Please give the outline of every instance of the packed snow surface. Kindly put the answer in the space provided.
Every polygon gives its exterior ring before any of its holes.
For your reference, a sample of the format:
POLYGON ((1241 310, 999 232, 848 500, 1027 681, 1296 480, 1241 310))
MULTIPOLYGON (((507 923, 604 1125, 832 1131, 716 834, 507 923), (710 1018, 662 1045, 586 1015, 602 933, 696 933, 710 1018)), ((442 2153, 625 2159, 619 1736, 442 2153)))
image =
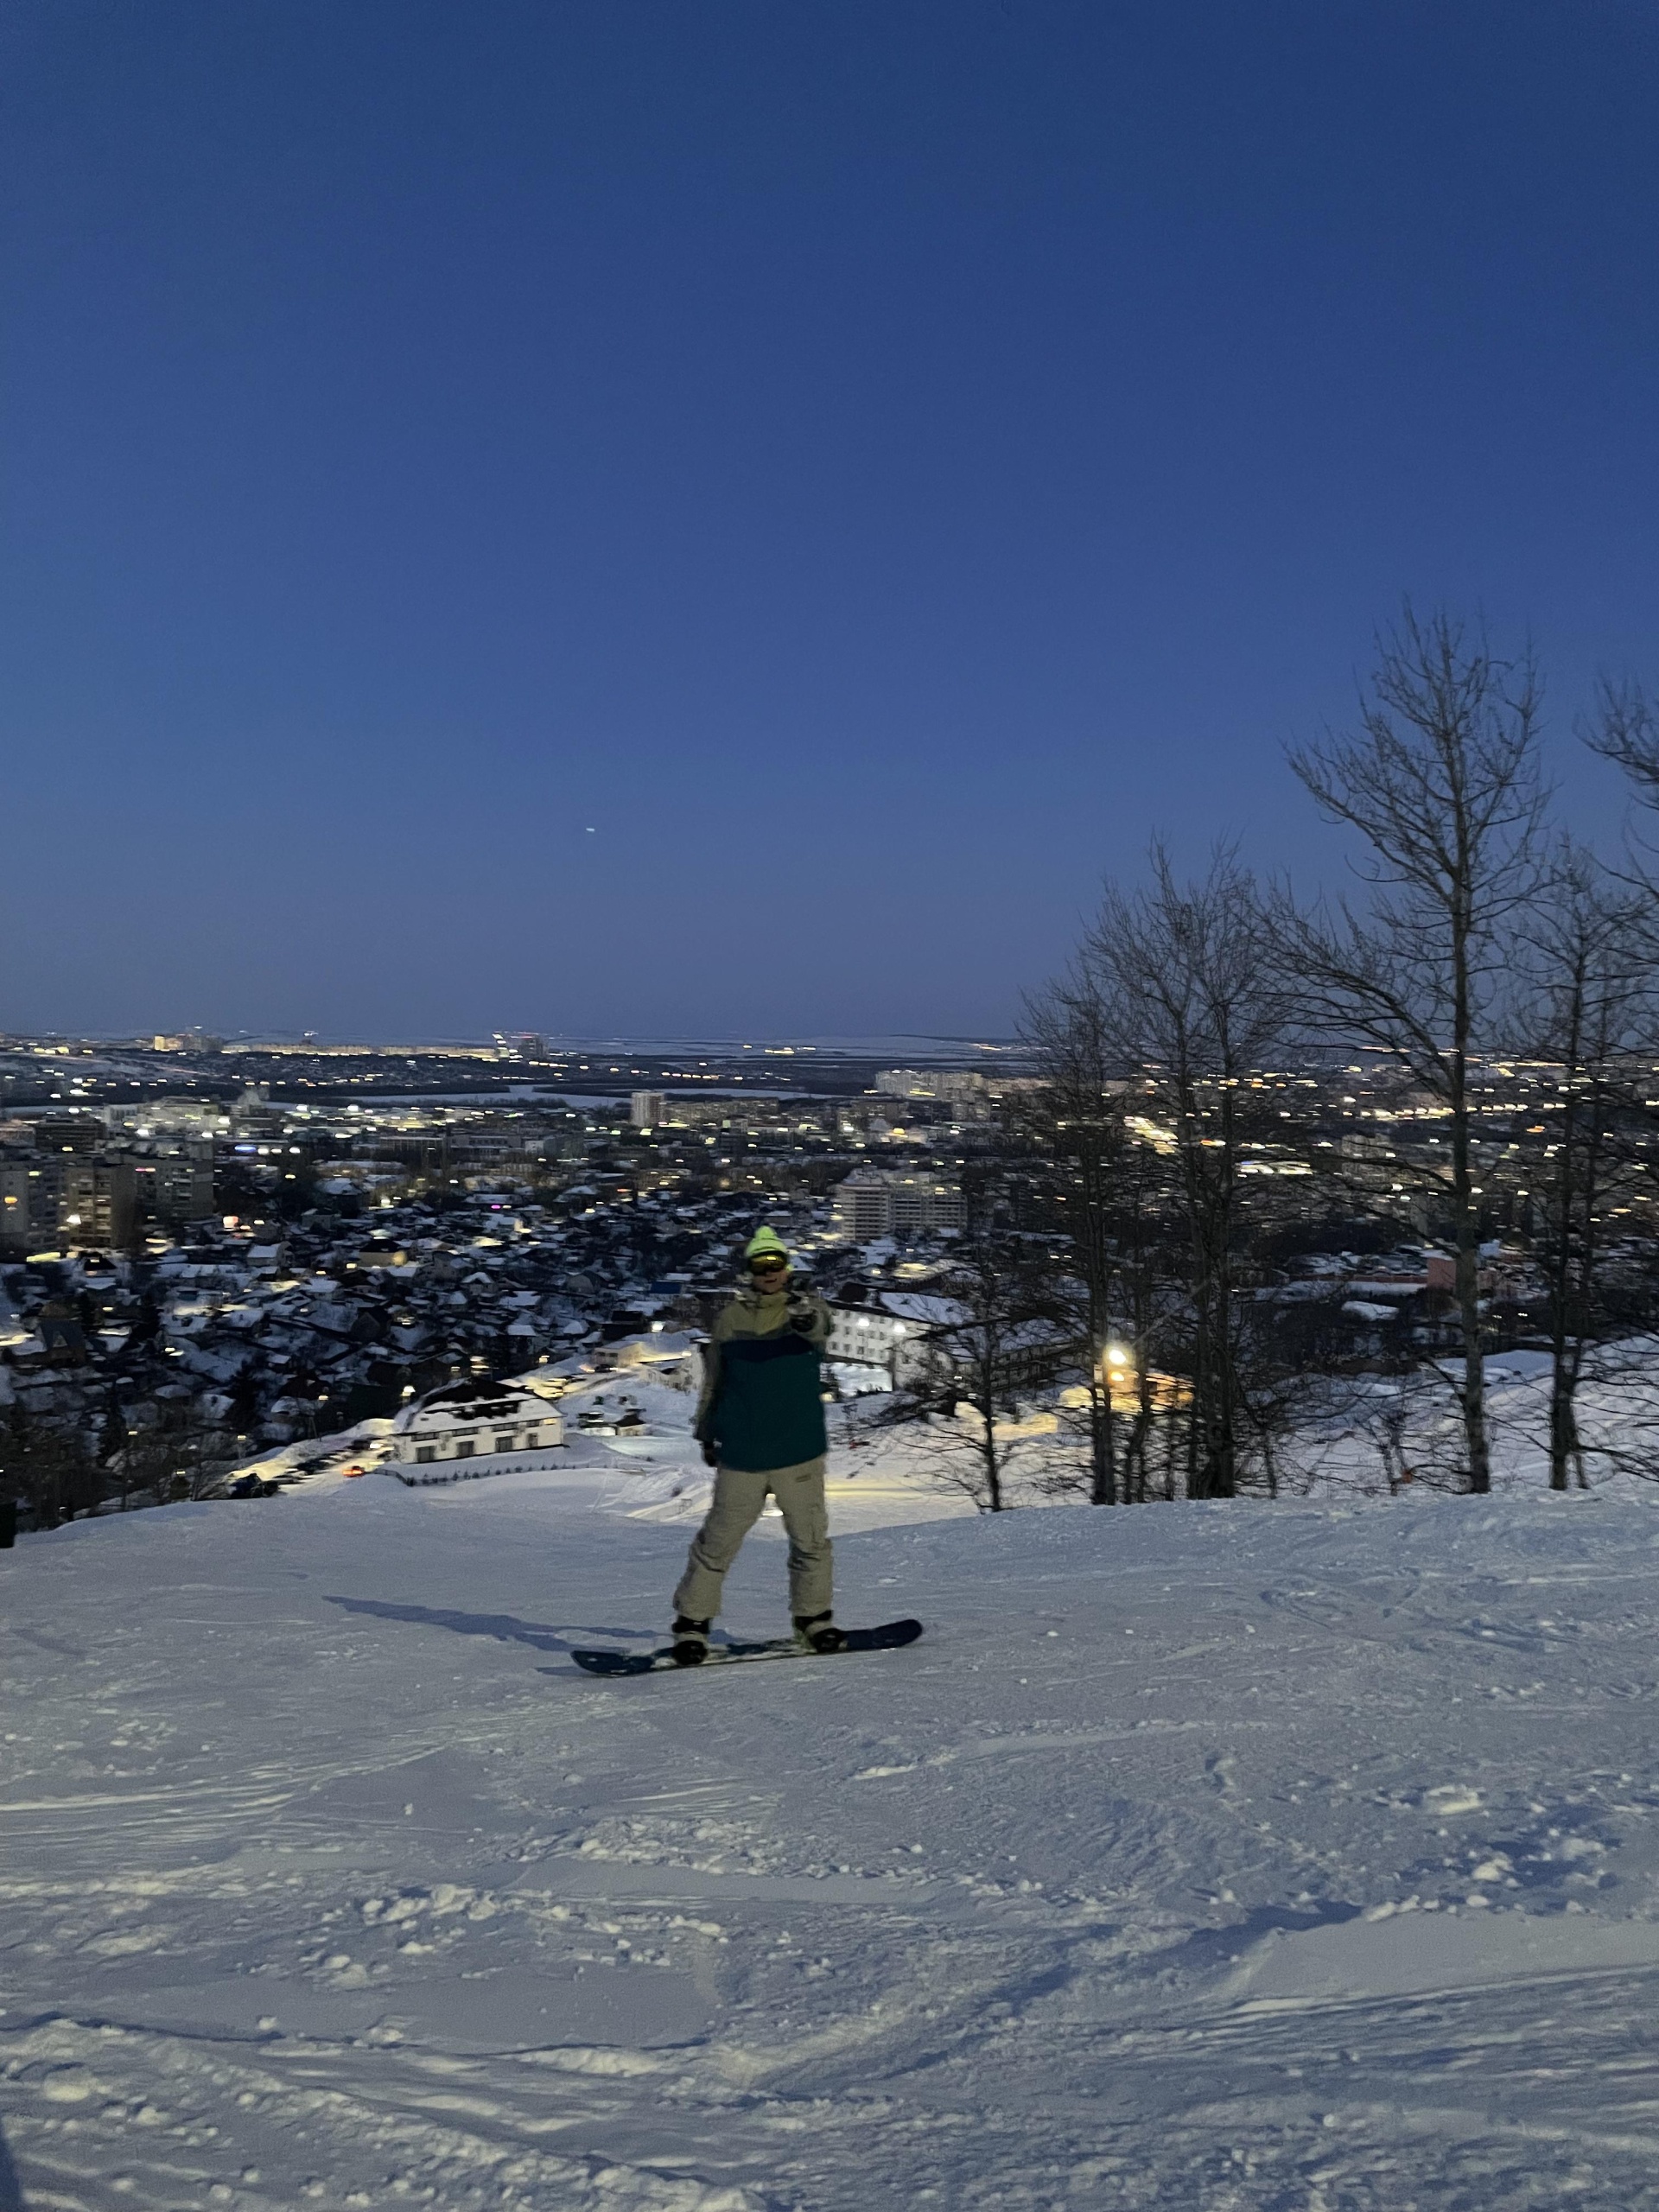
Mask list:
MULTIPOLYGON (((872 2212, 872 2208, 1264 2208, 1408 2212, 1659 2205, 1659 1499, 1609 1495, 1046 1511, 864 1528, 837 1547, 842 1618, 925 1617, 925 1640, 893 1655, 606 1681, 573 1669, 572 1645, 657 1642, 688 1530, 683 1520, 632 1516, 573 1460, 573 1472, 410 1491, 379 1475, 255 1504, 188 1506, 73 1526, 1 1555, 0 2113, 24 2200, 34 2208, 535 2207, 544 2212, 872 2212)), ((781 1629, 783 1547, 763 1522, 728 1586, 734 1632, 781 1629)))

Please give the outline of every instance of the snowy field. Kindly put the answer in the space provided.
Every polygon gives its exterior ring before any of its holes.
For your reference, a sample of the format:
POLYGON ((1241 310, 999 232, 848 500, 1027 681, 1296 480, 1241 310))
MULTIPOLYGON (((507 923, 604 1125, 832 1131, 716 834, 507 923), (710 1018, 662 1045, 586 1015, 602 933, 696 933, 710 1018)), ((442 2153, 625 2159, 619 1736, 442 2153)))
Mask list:
MULTIPOLYGON (((1433 2212, 1659 2206, 1659 1497, 1634 1494, 1040 1512, 864 1526, 837 1547, 843 1618, 925 1617, 927 1638, 903 1653, 602 1682, 570 1667, 571 1643, 657 1640, 696 1500, 670 1464, 641 1465, 645 1518, 589 1443, 568 1473, 409 1491, 382 1476, 315 1485, 266 1504, 186 1506, 73 1526, 0 1554, 0 2115, 23 2199, 31 2208, 524 2207, 541 2212, 884 2212, 887 2207, 1433 2212)), ((734 1631, 781 1628, 783 1546, 764 1522, 728 1586, 734 1631)), ((842 1530, 884 1514, 855 1480, 836 1492, 842 1530)))

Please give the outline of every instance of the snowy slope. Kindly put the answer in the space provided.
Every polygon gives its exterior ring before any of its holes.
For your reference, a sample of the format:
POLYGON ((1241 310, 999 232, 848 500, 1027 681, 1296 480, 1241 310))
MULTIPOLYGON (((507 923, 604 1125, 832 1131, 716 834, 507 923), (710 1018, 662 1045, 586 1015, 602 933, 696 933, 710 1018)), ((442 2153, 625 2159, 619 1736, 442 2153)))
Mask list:
MULTIPOLYGON (((687 1531, 619 1510, 574 1473, 416 1491, 377 1476, 253 1506, 196 1505, 78 1525, 0 1554, 0 2116, 34 2207, 531 2206, 547 2212, 872 2212, 872 2208, 1305 2208, 1307 2212, 1659 2205, 1659 1499, 1417 1497, 1365 1507, 1079 1509, 871 1529, 838 1546, 843 1617, 926 1616, 927 1639, 899 1655, 604 1682, 569 1667, 570 1644, 658 1630, 687 1531)), ((733 1629, 781 1626, 783 1551, 766 1524, 732 1577, 733 1629)))

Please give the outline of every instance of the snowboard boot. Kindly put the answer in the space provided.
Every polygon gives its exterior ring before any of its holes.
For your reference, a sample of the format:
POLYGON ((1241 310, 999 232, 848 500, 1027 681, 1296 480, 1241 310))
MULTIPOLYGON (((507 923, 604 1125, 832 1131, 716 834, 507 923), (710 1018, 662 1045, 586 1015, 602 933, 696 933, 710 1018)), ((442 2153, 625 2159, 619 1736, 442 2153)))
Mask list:
POLYGON ((797 1643, 803 1649, 823 1655, 833 1654, 845 1649, 846 1638, 844 1632, 835 1624, 830 1611, 810 1617, 795 1617, 793 1622, 797 1643))
POLYGON ((696 1621, 683 1616, 677 1616, 672 1625, 671 1656, 677 1666, 695 1666, 703 1662, 708 1655, 709 1621, 696 1621))

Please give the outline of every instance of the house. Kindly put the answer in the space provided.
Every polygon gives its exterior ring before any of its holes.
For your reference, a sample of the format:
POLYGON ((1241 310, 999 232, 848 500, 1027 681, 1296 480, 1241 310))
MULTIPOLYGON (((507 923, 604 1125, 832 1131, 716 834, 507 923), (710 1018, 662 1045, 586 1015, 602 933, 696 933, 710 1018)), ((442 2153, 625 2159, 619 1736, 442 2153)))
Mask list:
POLYGON ((385 1450, 384 1469, 407 1484, 448 1481, 556 1465, 549 1455, 564 1440, 561 1416, 543 1396, 522 1386, 483 1379, 445 1385, 410 1403, 396 1417, 385 1450))
MULTIPOLYGON (((933 1291, 873 1290, 865 1301, 847 1295, 830 1304, 831 1326, 825 1350, 830 1360, 886 1367, 894 1389, 938 1389, 971 1369, 978 1355, 975 1320, 969 1306, 933 1291)), ((1079 1355, 1073 1336, 1049 1319, 1034 1318, 1001 1325, 996 1366, 1010 1391, 1034 1388, 1051 1381, 1079 1355)))
POLYGON ((892 1291, 874 1294, 864 1303, 844 1298, 830 1304, 830 1328, 824 1355, 830 1361, 886 1367, 896 1389, 922 1379, 931 1371, 939 1332, 961 1320, 962 1312, 951 1300, 922 1293, 892 1291))

